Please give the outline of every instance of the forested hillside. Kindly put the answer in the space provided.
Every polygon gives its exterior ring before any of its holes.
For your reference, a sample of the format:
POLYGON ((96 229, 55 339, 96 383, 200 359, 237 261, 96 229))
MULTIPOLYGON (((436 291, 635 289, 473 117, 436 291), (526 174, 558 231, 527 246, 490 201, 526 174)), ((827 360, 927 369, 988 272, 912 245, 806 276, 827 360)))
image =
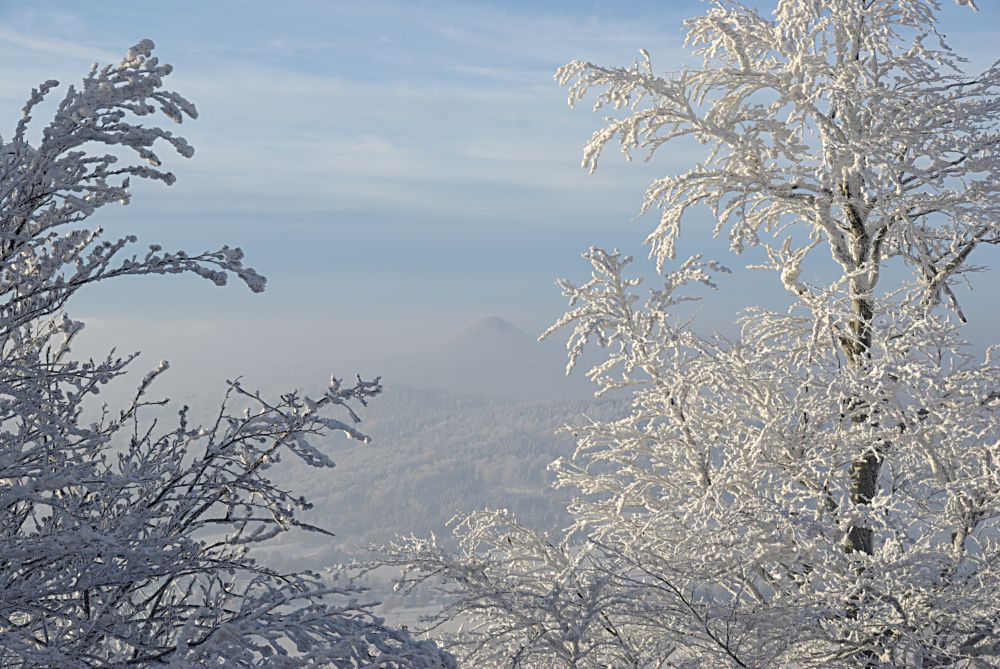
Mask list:
POLYGON ((574 447, 572 435, 556 432, 561 426, 581 424, 585 416, 601 421, 626 410, 625 404, 581 399, 522 401, 459 394, 436 390, 420 390, 406 387, 389 387, 366 411, 363 427, 372 438, 371 444, 358 444, 334 437, 326 452, 338 463, 334 470, 310 468, 296 461, 282 462, 276 469, 275 481, 293 487, 316 505, 303 518, 336 533, 333 541, 318 535, 295 534, 300 550, 288 550, 288 542, 282 542, 279 549, 268 549, 270 563, 298 567, 319 567, 360 553, 356 547, 387 541, 397 533, 437 533, 444 538, 451 536, 444 526, 453 515, 477 508, 506 508, 542 527, 561 528, 570 522, 565 508, 570 494, 549 489, 553 479, 546 466, 558 457, 570 455, 574 447))

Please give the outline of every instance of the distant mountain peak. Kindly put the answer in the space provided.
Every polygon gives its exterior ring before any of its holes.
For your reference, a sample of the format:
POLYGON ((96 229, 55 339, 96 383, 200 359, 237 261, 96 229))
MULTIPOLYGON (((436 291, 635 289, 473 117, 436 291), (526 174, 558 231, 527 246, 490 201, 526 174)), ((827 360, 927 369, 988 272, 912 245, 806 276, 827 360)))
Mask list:
POLYGON ((471 322, 462 328, 453 339, 458 343, 472 343, 490 341, 532 340, 532 337, 503 318, 496 316, 489 316, 471 322))
POLYGON ((563 373, 565 366, 565 351, 558 341, 539 343, 535 337, 500 317, 492 315, 468 323, 458 331, 395 367, 395 378, 415 387, 443 389, 462 394, 520 399, 546 399, 590 396, 594 391, 590 383, 582 373, 568 379, 563 373))

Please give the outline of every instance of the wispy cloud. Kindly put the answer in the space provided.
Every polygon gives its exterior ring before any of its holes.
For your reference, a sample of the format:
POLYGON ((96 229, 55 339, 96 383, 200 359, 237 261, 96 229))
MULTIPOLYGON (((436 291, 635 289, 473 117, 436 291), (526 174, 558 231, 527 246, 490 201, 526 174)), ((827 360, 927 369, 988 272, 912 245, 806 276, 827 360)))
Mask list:
POLYGON ((85 59, 91 62, 115 62, 121 59, 122 53, 116 53, 77 42, 56 37, 22 33, 0 25, 0 42, 33 52, 51 54, 67 57, 85 59))

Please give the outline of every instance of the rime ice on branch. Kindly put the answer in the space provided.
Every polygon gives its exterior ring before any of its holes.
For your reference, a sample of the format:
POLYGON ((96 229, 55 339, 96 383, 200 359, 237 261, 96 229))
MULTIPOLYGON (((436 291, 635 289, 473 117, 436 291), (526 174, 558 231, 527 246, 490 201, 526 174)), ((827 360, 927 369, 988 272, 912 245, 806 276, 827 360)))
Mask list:
POLYGON ((333 464, 314 444, 315 438, 336 430, 363 441, 352 406, 363 405, 382 390, 378 380, 345 385, 336 378, 318 399, 289 392, 273 402, 233 381, 212 425, 189 425, 187 406, 179 410, 175 427, 165 429, 149 416, 151 384, 168 366, 163 362, 143 379, 131 404, 116 412, 107 407, 93 423, 82 422, 84 400, 124 372, 135 356, 82 361, 72 359, 70 345, 82 326, 63 312, 68 299, 83 286, 119 276, 192 272, 222 286, 234 275, 258 293, 266 280, 244 264, 242 250, 228 247, 202 253, 164 252, 157 245, 133 256, 134 236, 102 242, 100 229, 86 228, 87 219, 106 203, 128 203, 130 177, 173 182, 175 176, 160 169, 159 147, 166 145, 187 158, 194 152, 184 139, 145 121, 158 112, 177 122, 197 116, 193 104, 162 86, 171 69, 152 55, 153 42, 143 40, 118 65, 92 69, 79 88, 70 87, 36 145, 27 139, 32 112, 58 84, 50 80, 34 91, 10 142, 0 142, 0 557, 0 665, 25 667, 210 666, 224 659, 226 666, 453 667, 453 660, 433 645, 386 626, 357 600, 362 591, 345 578, 325 579, 310 573, 280 573, 254 560, 249 548, 292 527, 320 532, 297 519, 309 502, 271 484, 269 469, 283 457, 297 457, 316 467, 333 464), (117 155, 92 153, 101 147, 119 147, 149 164, 121 164, 117 155), (331 408, 347 412, 346 421, 328 415, 331 408))
POLYGON ((1000 372, 995 347, 977 361, 963 340, 955 281, 970 278, 977 246, 1000 241, 1000 63, 972 76, 935 28, 939 4, 930 0, 779 0, 771 17, 733 0, 715 0, 703 15, 686 21, 687 41, 703 64, 659 76, 648 53, 626 68, 574 61, 556 72, 574 105, 596 90, 596 107, 615 113, 584 148, 584 166, 593 169, 607 144, 654 159, 661 148, 687 136, 706 146, 701 163, 650 184, 643 209, 661 212, 647 242, 666 283, 643 302, 621 254, 591 249, 592 280, 583 285, 561 282, 573 309, 555 325, 571 327, 570 364, 589 342, 608 348, 607 360, 589 373, 601 389, 625 389, 634 395, 630 416, 578 426, 576 455, 552 463, 559 485, 579 492, 569 509, 577 520, 554 553, 522 548, 523 559, 495 560, 519 544, 506 519, 498 518, 458 555, 438 557, 415 539, 392 548, 391 563, 411 565, 410 578, 442 576, 454 606, 441 615, 471 617, 460 649, 470 658, 531 657, 524 667, 594 666, 555 649, 604 648, 603 663, 635 667, 985 667, 1000 664, 1000 545, 1000 372), (750 308, 736 341, 698 335, 670 313, 683 283, 708 280, 712 269, 692 260, 670 270, 687 212, 703 204, 738 254, 750 245, 763 249, 776 279, 796 300, 787 314, 750 308), (887 285, 887 262, 911 268, 913 277, 887 285), (554 576, 530 593, 525 579, 547 570, 554 576), (828 283, 815 270, 831 259, 836 276, 828 283), (459 578, 461 565, 480 568, 475 578, 459 578), (558 607, 567 595, 578 604, 571 615, 558 607))

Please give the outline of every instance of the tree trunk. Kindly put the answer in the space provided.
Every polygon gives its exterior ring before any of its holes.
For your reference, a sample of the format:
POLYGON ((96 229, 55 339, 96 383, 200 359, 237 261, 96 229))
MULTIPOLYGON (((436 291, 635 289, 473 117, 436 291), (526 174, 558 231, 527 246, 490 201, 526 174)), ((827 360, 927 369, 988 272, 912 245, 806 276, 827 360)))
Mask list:
MULTIPOLYGON (((865 365, 871 354, 874 307, 874 280, 870 278, 877 275, 871 271, 880 261, 878 243, 874 244, 865 227, 864 214, 856 203, 857 191, 846 180, 841 186, 842 191, 849 201, 845 208, 853 258, 856 273, 848 279, 853 316, 848 325, 849 333, 841 341, 849 362, 854 367, 859 368, 865 365)), ((850 471, 850 484, 849 497, 852 504, 870 504, 875 497, 882 458, 882 448, 877 444, 873 444, 853 460, 850 471)), ((873 529, 861 526, 852 526, 848 533, 846 544, 848 550, 872 554, 874 550, 873 529)), ((852 423, 858 426, 871 419, 871 407, 859 398, 853 398, 848 402, 852 423)))

